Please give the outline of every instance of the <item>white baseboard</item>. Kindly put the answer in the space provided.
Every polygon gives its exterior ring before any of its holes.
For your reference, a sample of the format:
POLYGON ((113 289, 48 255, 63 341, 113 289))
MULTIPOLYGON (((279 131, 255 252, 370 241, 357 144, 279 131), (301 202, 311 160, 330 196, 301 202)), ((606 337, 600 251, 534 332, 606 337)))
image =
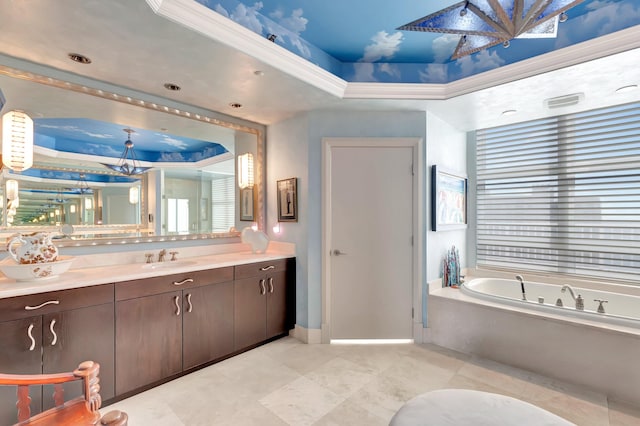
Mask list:
POLYGON ((297 324, 293 330, 290 334, 291 336, 304 343, 311 344, 320 344, 321 340, 322 334, 320 329, 308 329, 297 324))

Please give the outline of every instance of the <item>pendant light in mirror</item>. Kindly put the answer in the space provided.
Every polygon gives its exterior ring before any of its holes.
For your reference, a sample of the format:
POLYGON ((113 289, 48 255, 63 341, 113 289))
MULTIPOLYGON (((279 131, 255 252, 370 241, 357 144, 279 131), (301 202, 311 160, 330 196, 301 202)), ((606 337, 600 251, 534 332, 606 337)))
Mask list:
POLYGON ((141 167, 136 157, 134 149, 134 145, 131 139, 131 133, 136 132, 129 128, 123 129, 128 135, 124 144, 125 148, 121 157, 117 164, 110 164, 102 163, 107 167, 119 173, 129 176, 141 174, 147 171, 151 167, 141 167))

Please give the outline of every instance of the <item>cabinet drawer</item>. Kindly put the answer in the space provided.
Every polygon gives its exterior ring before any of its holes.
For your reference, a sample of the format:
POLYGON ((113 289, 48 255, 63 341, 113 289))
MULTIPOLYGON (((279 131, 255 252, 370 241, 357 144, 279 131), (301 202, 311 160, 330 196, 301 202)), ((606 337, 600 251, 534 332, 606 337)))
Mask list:
POLYGON ((117 301, 153 295, 206 285, 231 281, 233 280, 233 267, 221 268, 188 272, 130 281, 121 282, 116 284, 115 291, 115 298, 117 301))
POLYGON ((36 315, 41 315, 103 304, 113 302, 114 298, 114 284, 106 284, 102 285, 72 289, 0 299, 0 321, 4 321, 29 317, 36 315))
POLYGON ((267 273, 282 271, 286 270, 287 259, 277 259, 279 260, 267 261, 235 266, 235 280, 258 276, 261 276, 267 273))

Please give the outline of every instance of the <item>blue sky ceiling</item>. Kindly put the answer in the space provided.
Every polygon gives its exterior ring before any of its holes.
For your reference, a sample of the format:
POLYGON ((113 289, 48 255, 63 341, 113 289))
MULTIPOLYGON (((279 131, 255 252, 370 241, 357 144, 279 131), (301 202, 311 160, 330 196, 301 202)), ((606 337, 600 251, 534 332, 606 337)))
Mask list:
MULTIPOLYGON (((447 83, 550 52, 640 24, 640 0, 588 0, 568 10, 569 19, 559 25, 556 38, 520 38, 512 40, 509 49, 498 45, 455 60, 449 60, 460 39, 460 35, 396 30, 401 26, 460 2, 445 0, 420 1, 408 0, 299 0, 295 2, 280 0, 244 1, 229 0, 193 0, 265 37, 271 34, 277 35, 275 43, 347 81, 354 82, 411 83, 447 83)), ((535 0, 525 0, 526 5, 535 0)))
MULTIPOLYGON (((127 138, 127 133, 122 130, 128 126, 82 118, 34 118, 34 145, 62 152, 110 157, 114 158, 114 163, 120 158, 124 150, 124 144, 127 138)), ((182 137, 156 131, 129 127, 135 131, 131 136, 137 160, 153 163, 172 162, 194 163, 229 152, 220 144, 213 142, 182 137)))

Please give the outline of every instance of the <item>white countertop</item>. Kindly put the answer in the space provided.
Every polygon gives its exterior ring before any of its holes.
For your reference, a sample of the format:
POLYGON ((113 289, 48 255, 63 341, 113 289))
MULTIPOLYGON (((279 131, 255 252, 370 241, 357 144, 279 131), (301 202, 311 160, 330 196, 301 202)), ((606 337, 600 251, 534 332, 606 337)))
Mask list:
MULTIPOLYGON (((295 256, 291 251, 270 250, 265 253, 257 254, 247 251, 240 251, 182 258, 172 265, 169 259, 165 262, 168 266, 151 269, 147 267, 145 263, 126 263, 110 265, 83 267, 74 269, 73 264, 70 270, 59 276, 31 281, 17 281, 4 277, 0 278, 0 299, 24 295, 119 282, 200 270, 287 258, 295 256)), ((88 262, 78 261, 78 265, 84 265, 88 262)))

